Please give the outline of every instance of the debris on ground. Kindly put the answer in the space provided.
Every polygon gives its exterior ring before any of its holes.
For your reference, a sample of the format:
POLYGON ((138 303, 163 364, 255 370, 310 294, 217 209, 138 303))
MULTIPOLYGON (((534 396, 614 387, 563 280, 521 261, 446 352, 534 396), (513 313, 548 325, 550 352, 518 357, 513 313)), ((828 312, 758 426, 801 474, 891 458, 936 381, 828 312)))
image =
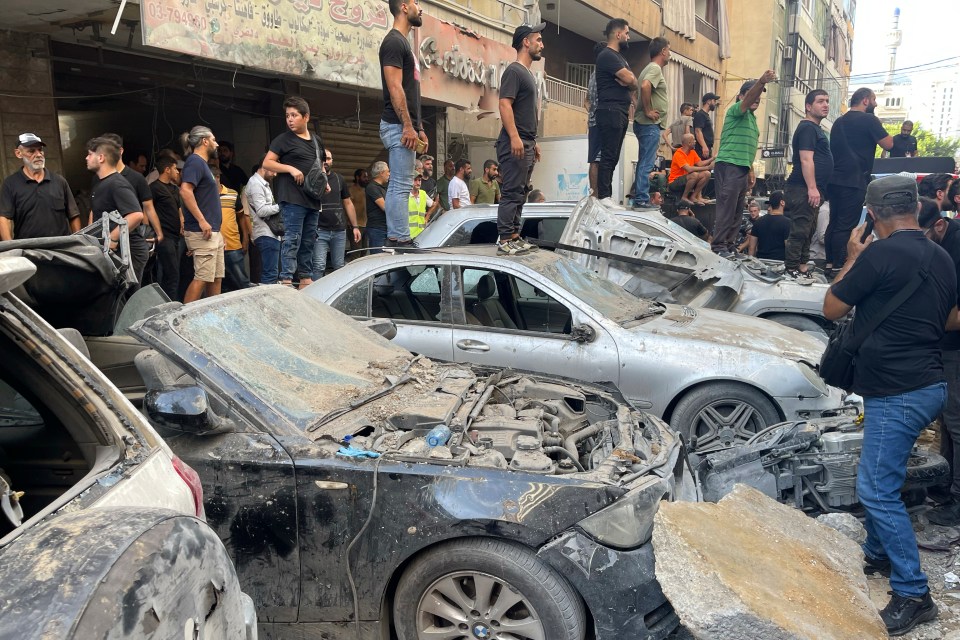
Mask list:
POLYGON ((843 512, 830 513, 822 514, 816 518, 816 521, 837 531, 859 545, 865 541, 866 537, 866 529, 859 519, 851 513, 843 512))
POLYGON ((855 542, 797 510, 781 504, 745 485, 739 485, 717 504, 684 502, 662 503, 655 519, 653 541, 656 557, 656 577, 689 633, 698 638, 725 639, 759 638, 778 640, 861 638, 887 638, 886 631, 868 591, 867 581, 862 570, 862 552, 855 542))

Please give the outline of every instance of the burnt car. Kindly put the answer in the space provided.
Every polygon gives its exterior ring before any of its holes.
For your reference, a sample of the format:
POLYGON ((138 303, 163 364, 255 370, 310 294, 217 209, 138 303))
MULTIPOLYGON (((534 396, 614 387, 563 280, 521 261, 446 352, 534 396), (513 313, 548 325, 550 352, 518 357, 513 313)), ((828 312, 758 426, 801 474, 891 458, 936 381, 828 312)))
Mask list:
MULTIPOLYGON (((14 243, 0 243, 0 424, 0 636, 49 639, 215 637, 253 640, 258 636, 253 601, 242 592, 224 544, 204 522, 202 490, 197 473, 174 454, 143 417, 108 379, 89 362, 85 343, 75 329, 56 330, 25 304, 26 288, 37 268, 14 243)), ((72 245, 74 287, 95 286, 83 280, 82 255, 97 256, 98 248, 81 239, 49 239, 32 256, 50 265, 50 246, 72 245)), ((102 279, 93 269, 91 279, 102 279)))
POLYGON ((231 551, 242 585, 255 600, 266 637, 389 638, 390 628, 400 640, 430 637, 578 640, 590 631, 596 639, 665 638, 679 621, 655 580, 651 533, 654 514, 661 500, 672 500, 692 486, 678 438, 660 419, 631 408, 613 388, 489 367, 438 363, 410 353, 326 305, 285 287, 272 285, 235 292, 187 305, 163 304, 129 329, 147 346, 134 360, 147 390, 143 408, 174 451, 197 470, 203 483, 207 518, 231 551))

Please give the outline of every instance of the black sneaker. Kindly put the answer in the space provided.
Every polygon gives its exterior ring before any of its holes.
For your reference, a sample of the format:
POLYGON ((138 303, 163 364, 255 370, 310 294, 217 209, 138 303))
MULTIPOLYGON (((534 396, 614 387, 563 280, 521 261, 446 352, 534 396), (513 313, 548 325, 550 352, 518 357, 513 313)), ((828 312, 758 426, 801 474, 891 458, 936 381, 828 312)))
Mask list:
POLYGON ((863 569, 864 575, 870 575, 877 574, 889 578, 891 571, 891 564, 889 558, 872 558, 865 555, 865 560, 863 569))
POLYGON ((937 525, 946 526, 955 526, 960 525, 960 502, 954 501, 934 508, 927 513, 927 517, 930 522, 937 525))
POLYGON ((929 592, 920 597, 909 597, 901 596, 891 591, 891 599, 880 613, 890 636, 899 636, 905 634, 921 623, 931 621, 937 617, 938 609, 929 592))

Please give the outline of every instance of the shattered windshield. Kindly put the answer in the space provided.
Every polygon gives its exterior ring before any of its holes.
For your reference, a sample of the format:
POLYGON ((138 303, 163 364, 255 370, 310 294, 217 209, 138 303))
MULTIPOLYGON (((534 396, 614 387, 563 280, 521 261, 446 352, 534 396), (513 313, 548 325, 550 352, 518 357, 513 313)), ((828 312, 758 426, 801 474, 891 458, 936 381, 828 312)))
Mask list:
POLYGON ((648 316, 656 303, 639 298, 627 292, 620 286, 569 259, 547 252, 537 252, 520 257, 523 262, 582 301, 613 321, 621 323, 648 316))
POLYGON ((352 399, 383 387, 385 374, 401 369, 413 356, 334 309, 309 297, 282 287, 270 287, 273 291, 218 300, 216 304, 191 305, 184 307, 171 323, 172 329, 264 401, 300 428, 304 428, 322 415, 346 404, 352 399))

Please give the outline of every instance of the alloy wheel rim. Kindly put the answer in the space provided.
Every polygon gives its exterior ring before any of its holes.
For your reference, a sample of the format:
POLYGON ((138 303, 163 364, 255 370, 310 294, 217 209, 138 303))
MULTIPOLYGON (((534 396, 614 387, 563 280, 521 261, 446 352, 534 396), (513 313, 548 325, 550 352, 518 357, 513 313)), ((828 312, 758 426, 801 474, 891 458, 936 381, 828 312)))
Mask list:
POLYGON ((742 400, 722 399, 707 404, 694 418, 691 432, 696 438, 698 452, 713 448, 721 448, 746 441, 766 426, 758 410, 751 404, 742 400))

